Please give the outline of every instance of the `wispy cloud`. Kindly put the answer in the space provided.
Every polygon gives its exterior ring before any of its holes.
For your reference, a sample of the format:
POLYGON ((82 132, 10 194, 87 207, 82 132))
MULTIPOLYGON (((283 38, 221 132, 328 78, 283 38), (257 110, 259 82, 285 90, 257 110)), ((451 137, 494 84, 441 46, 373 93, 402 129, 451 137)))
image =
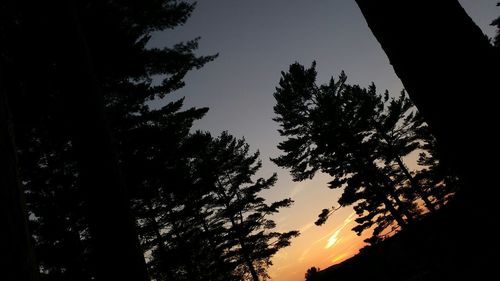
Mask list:
POLYGON ((299 230, 300 233, 303 233, 310 229, 310 228, 314 226, 314 224, 315 223, 311 222, 309 223, 308 223, 302 226, 299 230))
POLYGON ((320 242, 333 235, 340 229, 346 228, 344 227, 354 220, 354 218, 355 212, 353 212, 343 221, 342 225, 326 235, 320 238, 313 242, 313 244, 319 243, 320 242))
POLYGON ((348 224, 354 220, 355 212, 353 212, 344 220, 343 227, 344 227, 348 224))
POLYGON ((354 218, 355 212, 353 212, 343 221, 342 225, 337 228, 330 236, 328 240, 326 246, 325 244, 325 249, 331 248, 332 247, 339 241, 338 237, 340 233, 348 224, 354 220, 354 218))
POLYGON ((293 199, 296 196, 304 190, 305 184, 302 182, 300 182, 296 184, 290 192, 289 195, 289 197, 293 199))
POLYGON ((337 229, 334 234, 330 236, 326 245, 325 244, 325 249, 332 247, 338 240, 338 236, 340 232, 343 228, 342 226, 341 228, 337 229))

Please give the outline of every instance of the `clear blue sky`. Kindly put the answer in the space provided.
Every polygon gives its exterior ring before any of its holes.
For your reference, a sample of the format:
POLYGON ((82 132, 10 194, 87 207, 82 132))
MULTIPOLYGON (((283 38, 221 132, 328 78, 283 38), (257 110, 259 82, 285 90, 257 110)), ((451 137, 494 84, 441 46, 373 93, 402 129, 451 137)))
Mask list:
MULTIPOLYGON (((271 272, 275 280, 303 280, 304 266, 324 266, 341 257, 342 252, 352 251, 361 245, 355 238, 349 238, 351 225, 348 217, 352 211, 348 209, 342 211, 324 227, 311 226, 321 209, 335 205, 339 195, 338 191, 331 191, 324 184, 329 178, 323 175, 314 180, 300 184, 292 182, 287 172, 272 164, 268 159, 279 154, 276 146, 280 140, 277 124, 272 121, 274 100, 272 95, 280 77, 280 72, 287 69, 290 64, 296 61, 308 65, 316 59, 319 79, 321 83, 345 70, 349 82, 367 85, 373 81, 381 91, 386 89, 397 94, 403 87, 395 75, 385 55, 368 28, 354 0, 199 0, 196 10, 185 25, 172 31, 157 33, 152 40, 152 46, 166 46, 201 36, 199 54, 220 54, 218 58, 201 69, 188 74, 185 87, 177 92, 176 97, 186 96, 186 106, 209 107, 210 111, 205 118, 195 125, 196 129, 207 130, 216 135, 225 130, 238 137, 244 137, 254 150, 260 149, 263 162, 263 177, 278 171, 279 180, 274 189, 264 195, 271 201, 293 196, 296 203, 277 218, 279 228, 285 230, 302 229, 303 233, 292 246, 277 257, 271 272), (332 237, 336 232, 340 238, 343 234, 344 247, 336 246, 325 250, 321 241, 332 237), (322 245, 316 249, 307 246, 317 242, 322 245), (296 263, 295 269, 285 268, 296 263)), ((460 0, 462 4, 480 27, 491 37, 495 30, 488 25, 500 12, 495 5, 497 0, 460 0)))

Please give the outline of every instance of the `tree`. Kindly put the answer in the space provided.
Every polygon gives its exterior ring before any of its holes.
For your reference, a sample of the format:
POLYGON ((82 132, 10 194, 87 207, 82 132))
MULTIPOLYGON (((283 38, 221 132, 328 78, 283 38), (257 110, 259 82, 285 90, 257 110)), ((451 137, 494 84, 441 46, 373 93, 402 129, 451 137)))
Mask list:
POLYGON ((426 140, 423 146, 423 151, 419 153, 418 164, 423 168, 417 172, 414 177, 423 191, 434 199, 433 204, 436 206, 443 207, 456 193, 460 188, 461 182, 457 175, 450 168, 448 164, 443 162, 442 157, 440 157, 435 138, 424 128, 421 133, 421 137, 426 140))
MULTIPOLYGON (((168 157, 142 157, 140 151, 138 161, 129 161, 153 172, 143 179, 134 201, 134 209, 138 217, 142 244, 146 252, 150 252, 149 268, 152 275, 156 280, 239 280, 251 278, 267 278, 266 270, 270 264, 270 258, 281 248, 289 245, 290 239, 298 234, 295 230, 285 233, 274 232, 275 223, 267 217, 290 205, 291 200, 285 200, 268 205, 257 193, 271 186, 275 180, 275 175, 266 180, 260 179, 254 182, 251 178, 260 169, 260 164, 257 160, 258 153, 250 155, 248 145, 242 140, 238 140, 226 133, 215 139, 210 134, 198 132, 181 139, 178 146, 171 150, 175 155, 168 157), (154 167, 147 163, 146 159, 153 159, 154 167), (164 161, 160 166, 157 161, 164 161), (163 177, 169 178, 168 183, 163 177)), ((158 150, 140 149, 154 153, 168 151, 166 147, 158 150)), ((160 134, 153 138, 162 143, 160 134)))
MULTIPOLYGON (((486 163, 489 159, 498 157, 497 145, 491 130, 481 129, 495 126, 497 111, 489 97, 498 91, 497 80, 498 74, 498 52, 494 51, 488 39, 475 24, 456 0, 437 1, 396 1, 390 0, 378 1, 356 0, 371 30, 380 43, 395 71, 435 136, 442 156, 454 169, 468 188, 463 190, 468 194, 465 198, 471 202, 481 202, 492 199, 492 196, 483 196, 481 192, 474 192, 472 187, 496 186, 495 165, 477 165, 474 163, 486 163)), ((479 209, 487 208, 493 204, 476 204, 479 209)))
MULTIPOLYGON (((20 161, 36 235, 37 249, 43 274, 48 278, 88 280, 94 277, 95 259, 106 255, 96 254, 95 234, 96 230, 89 232, 89 223, 101 222, 97 229, 113 228, 113 223, 121 224, 119 218, 127 217, 128 197, 120 188, 112 190, 110 186, 120 186, 116 159, 120 161, 121 168, 127 166, 125 156, 140 146, 139 141, 129 143, 130 131, 137 132, 155 119, 165 119, 173 133, 162 137, 182 135, 194 120, 200 117, 207 109, 179 111, 182 101, 172 102, 157 110, 148 108, 148 102, 162 97, 183 86, 183 78, 188 71, 202 66, 215 56, 199 57, 193 54, 198 44, 196 40, 162 49, 150 49, 145 47, 153 31, 174 27, 185 22, 195 5, 174 1, 144 1, 137 3, 118 1, 91 1, 79 2, 73 7, 64 1, 47 5, 30 4, 20 0, 18 7, 20 32, 12 34, 8 41, 15 53, 16 78, 22 81, 25 90, 11 95, 14 117, 20 142, 20 161), (96 180, 95 174, 88 174, 105 167, 112 167, 113 173, 105 172, 103 179, 114 178, 114 185, 107 185, 101 180, 85 186, 104 186, 91 195, 83 189, 82 178, 96 180), (27 38, 40 42, 40 51, 45 56, 37 56, 29 50, 30 43, 27 38), (89 221, 85 211, 92 207, 87 203, 94 199, 100 207, 92 209, 93 218, 89 221), (114 141, 109 141, 108 121, 113 131, 114 141), (68 98, 69 94, 79 93, 79 101, 68 98), (83 162, 87 164, 83 170, 76 165, 83 162), (106 219, 106 214, 112 217, 116 215, 116 221, 106 219), (153 81, 152 76, 158 77, 160 84, 153 81), (85 105, 88 100, 93 100, 92 106, 85 105), (70 24, 60 25, 61 20, 70 24), (114 201, 118 208, 111 208, 114 201), (113 156, 115 150, 119 157, 113 156), (77 120, 81 126, 75 126, 77 120)), ((142 259, 142 252, 129 241, 137 236, 126 232, 113 238, 109 245, 116 245, 115 253, 111 247, 96 247, 110 253, 118 259, 101 260, 100 268, 117 278, 119 274, 125 274, 124 278, 134 278, 124 270, 110 270, 113 264, 131 270, 138 267, 119 262, 131 255, 118 253, 135 247, 135 257, 142 259)), ((144 177, 144 173, 135 177, 127 174, 125 180, 144 177)), ((113 233, 103 230, 104 236, 113 233)), ((133 219, 124 224, 133 225, 133 219)))
POLYGON ((164 126, 162 130, 158 130, 152 139, 165 146, 157 149, 140 149, 138 153, 133 154, 138 161, 128 161, 135 167, 149 171, 139 185, 138 193, 134 197, 134 209, 139 221, 142 244, 146 252, 151 252, 151 259, 148 264, 152 275, 156 280, 237 280, 233 272, 234 267, 225 260, 224 255, 225 231, 220 222, 213 217, 214 199, 212 193, 213 189, 207 184, 207 175, 201 174, 197 171, 196 166, 201 154, 212 141, 211 137, 203 135, 186 136, 174 147, 168 147, 161 136, 170 131, 164 126), (144 157, 140 154, 145 151, 153 153, 157 157, 144 157), (166 152, 175 153, 169 156, 166 152))
POLYGON ((10 281, 18 280, 23 281, 34 281, 38 280, 38 275, 37 268, 34 256, 30 234, 28 230, 28 215, 24 198, 23 190, 19 176, 15 142, 13 133, 12 122, 6 94, 7 89, 5 76, 5 64, 3 60, 5 53, 0 48, 0 156, 0 219, 2 223, 2 230, 0 230, 0 236, 2 257, 3 263, 1 268, 2 279, 10 281))
MULTIPOLYGON (((387 108, 378 118, 375 132, 375 136, 378 140, 380 149, 379 153, 389 171, 388 172, 393 174, 393 178, 401 184, 406 184, 410 190, 406 194, 411 196, 415 194, 422 199, 426 207, 430 211, 435 211, 436 209, 429 195, 423 189, 405 164, 403 158, 420 148, 424 148, 424 145, 430 145, 425 141, 429 141, 432 137, 425 123, 409 98, 403 90, 397 99, 391 99, 387 108)), ((385 95, 387 101, 388 92, 386 91, 385 95)))
MULTIPOLYGON (((424 148, 426 127, 408 98, 402 93, 400 97, 390 99, 387 91, 384 96, 378 95, 373 84, 366 90, 356 85, 352 86, 346 83, 347 78, 343 72, 337 81, 332 79, 325 85, 317 86, 315 64, 307 69, 297 63, 291 65, 288 73, 282 73, 280 84, 274 95, 277 101, 275 111, 278 116, 274 120, 281 125, 280 134, 288 138, 277 146, 284 154, 272 160, 279 166, 290 168, 294 180, 303 180, 313 177, 316 172, 321 170, 334 178, 329 184, 329 188, 344 188, 343 193, 337 202, 342 206, 355 204, 354 209, 359 216, 355 221, 359 224, 353 230, 360 234, 365 230, 374 227, 374 237, 378 237, 385 229, 393 226, 395 221, 401 229, 414 219, 418 209, 415 203, 415 198, 420 197, 431 211, 435 208, 425 190, 405 164, 403 158, 411 153, 424 148)), ((335 210, 324 209, 315 224, 321 225, 335 210)))
MULTIPOLYGON (((491 24, 491 25, 496 27, 497 29, 497 33, 495 37, 493 43, 494 41, 494 46, 498 48, 499 46, 500 48, 500 17, 497 17, 491 24)), ((500 6, 500 2, 496 4, 498 5, 496 6, 500 6)))
POLYGON ((0 132, 0 219, 2 226, 0 233, 0 247, 2 264, 0 267, 1 279, 11 281, 17 280, 26 281, 34 281, 39 280, 38 271, 28 224, 28 211, 26 205, 22 180, 20 176, 15 133, 9 97, 21 87, 13 74, 15 67, 13 63, 13 50, 7 42, 17 33, 19 27, 15 24, 18 19, 14 3, 10 1, 1 1, 0 6, 0 132))
POLYGON ((271 264, 271 257, 284 247, 290 245, 290 240, 299 235, 298 231, 290 231, 283 233, 272 231, 276 226, 275 222, 268 217, 272 215, 278 213, 281 208, 289 207, 292 203, 292 199, 286 199, 269 204, 258 194, 263 190, 271 188, 277 180, 276 174, 267 179, 261 178, 256 180, 252 179, 261 167, 261 163, 258 159, 259 153, 249 154, 249 145, 242 139, 237 139, 224 131, 218 138, 214 139, 206 149, 206 153, 200 159, 199 171, 206 175, 210 175, 215 201, 214 217, 221 221, 226 229, 228 242, 226 250, 227 258, 236 265, 235 271, 240 272, 242 280, 267 280, 267 269, 271 264))
POLYGON ((308 269, 305 275, 305 280, 308 281, 313 281, 318 280, 318 273, 320 269, 315 267, 312 267, 308 269))
POLYGON ((373 87, 368 90, 345 84, 346 77, 343 73, 337 82, 332 79, 328 84, 318 87, 315 83, 316 78, 315 63, 308 70, 296 63, 291 65, 288 73, 282 73, 280 84, 274 95, 277 101, 275 109, 277 116, 274 120, 281 124, 280 134, 288 138, 277 147, 286 153, 272 160, 279 166, 290 168, 294 180, 302 180, 313 177, 317 170, 322 170, 334 178, 329 184, 330 188, 345 188, 339 202, 342 207, 360 202, 357 212, 360 217, 366 210, 370 214, 366 223, 361 218, 357 219, 366 226, 373 224, 372 219, 379 215, 390 225, 394 219, 401 228, 406 226, 406 220, 411 220, 412 216, 389 179, 375 163, 376 157, 373 153, 373 142, 367 140, 371 134, 375 112, 383 110, 383 106, 373 87))

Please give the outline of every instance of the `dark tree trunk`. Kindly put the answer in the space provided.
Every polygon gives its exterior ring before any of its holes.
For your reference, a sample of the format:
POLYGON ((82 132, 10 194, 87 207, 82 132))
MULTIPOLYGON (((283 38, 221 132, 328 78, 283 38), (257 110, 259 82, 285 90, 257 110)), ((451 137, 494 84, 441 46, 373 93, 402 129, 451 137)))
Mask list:
POLYGON ((156 215, 155 210, 152 203, 150 199, 146 199, 145 205, 149 223, 151 224, 150 226, 153 230, 155 237, 155 245, 157 245, 160 256, 162 266, 166 277, 168 281, 175 280, 174 276, 172 275, 170 263, 169 258, 169 254, 166 246, 164 242, 164 238, 161 233, 161 229, 160 225, 156 219, 156 215))
POLYGON ((484 192, 474 192, 472 187, 493 190, 499 185, 495 180, 499 162, 492 162, 491 159, 498 159, 499 152, 494 135, 497 127, 498 114, 497 103, 493 101, 499 90, 499 78, 498 58, 486 37, 461 7, 457 0, 430 0, 412 1, 390 0, 356 0, 370 28, 387 55, 396 73, 402 81, 410 96, 428 123, 439 144, 439 148, 446 162, 454 168, 467 186, 466 194, 483 200, 469 198, 469 202, 495 199, 484 192))
MULTIPOLYGON (((246 244, 243 237, 238 233, 237 232, 238 239, 238 243, 240 244, 242 255, 244 262, 248 269, 252 277, 252 281, 259 281, 259 277, 257 272, 254 266, 251 258, 246 244)), ((230 219, 232 226, 235 230, 235 231, 239 232, 238 230, 239 226, 235 222, 234 218, 230 218, 230 219)))
MULTIPOLYGON (((253 281, 259 281, 259 277, 257 272, 254 266, 251 258, 246 244, 243 237, 240 233, 239 226, 236 222, 234 218, 230 213, 228 219, 229 219, 232 227, 236 233, 237 238, 239 244, 241 248, 242 258, 250 273, 253 281)), ((225 201, 225 205, 226 209, 230 209, 229 201, 231 203, 231 199, 226 195, 225 190, 222 183, 218 179, 219 191, 219 196, 223 197, 225 201)), ((242 216, 240 212, 240 220, 242 223, 242 216)))
MULTIPOLYGON (((459 236, 465 222, 472 222, 476 225, 481 225, 482 231, 473 232, 468 239, 472 241, 494 241, 495 237, 491 232, 498 223, 498 182, 499 158, 498 137, 494 135, 498 129, 498 103, 495 101, 499 93, 500 71, 498 55, 490 44, 488 39, 466 13, 457 0, 425 0, 415 1, 393 0, 356 0, 370 28, 386 54, 396 73, 403 83, 409 95, 425 119, 437 141, 439 153, 445 165, 451 167, 460 178, 463 187, 457 195, 455 207, 457 214, 453 226, 459 236)), ((465 244, 461 251, 477 258, 472 260, 455 260, 459 274, 461 280, 480 280, 496 274, 494 259, 498 252, 498 247, 495 242, 487 245, 465 244)))
POLYGON ((402 160, 399 156, 396 156, 395 159, 398 165, 405 176, 410 182, 412 188, 424 202, 424 203, 426 207, 430 212, 434 212, 436 210, 434 205, 430 200, 428 195, 422 190, 421 186, 417 183, 415 179, 411 174, 402 160))
POLYGON ((143 254, 139 244, 134 218, 131 212, 122 176, 120 172, 116 155, 104 111, 103 95, 94 72, 90 53, 78 19, 78 13, 72 1, 57 1, 56 13, 48 13, 54 17, 49 19, 53 25, 55 37, 64 38, 64 45, 54 45, 56 50, 60 80, 63 85, 59 98, 64 106, 64 112, 67 117, 76 157, 78 161, 82 185, 85 195, 88 213, 89 226, 94 246, 96 251, 95 255, 97 264, 97 279, 102 281, 113 280, 131 280, 144 281, 149 280, 143 254))
POLYGON ((410 223, 414 222, 413 216, 407 206, 401 200, 396 190, 395 186, 393 182, 387 175, 380 171, 372 161, 371 164, 367 164, 366 168, 368 169, 367 172, 371 173, 371 177, 374 181, 372 187, 376 189, 379 197, 382 198, 384 203, 393 216, 398 222, 402 228, 406 223, 401 226, 401 222, 405 222, 402 216, 406 217, 406 221, 410 223), (388 198, 392 198, 396 204, 395 207, 388 198), (379 186, 382 184, 383 188, 379 186))
POLYGON ((251 274, 253 281, 259 281, 259 278, 251 259, 250 258, 248 252, 247 246, 241 238, 240 237, 239 242, 243 253, 243 257, 248 268, 251 274))
POLYGON ((28 229, 28 217, 24 198, 23 189, 19 179, 18 171, 16 150, 12 125, 10 117, 4 78, 4 70, 2 62, 0 60, 0 226, 0 279, 8 281, 34 281, 38 280, 38 272, 30 239, 30 235, 28 229))
POLYGON ((405 221, 401 212, 395 208, 392 202, 388 199, 387 194, 385 191, 381 190, 381 188, 376 184, 370 184, 370 188, 374 191, 376 197, 380 200, 391 215, 396 221, 401 229, 405 229, 407 227, 407 223, 405 221))

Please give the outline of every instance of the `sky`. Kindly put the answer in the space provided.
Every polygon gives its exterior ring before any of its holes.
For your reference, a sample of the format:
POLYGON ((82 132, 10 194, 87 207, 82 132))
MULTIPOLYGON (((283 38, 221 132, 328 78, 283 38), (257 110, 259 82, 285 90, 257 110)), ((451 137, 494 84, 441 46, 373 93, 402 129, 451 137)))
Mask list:
MULTIPOLYGON (((253 150, 260 150, 263 166, 260 176, 267 177, 276 171, 279 179, 276 185, 262 195, 270 202, 291 197, 295 202, 293 206, 280 212, 275 218, 279 231, 300 230, 301 235, 293 240, 291 246, 280 251, 273 259, 273 266, 268 270, 273 281, 303 281, 306 270, 313 266, 324 268, 353 256, 364 244, 365 236, 359 237, 351 231, 355 217, 352 208, 341 208, 321 228, 313 224, 322 209, 334 206, 342 190, 329 190, 326 185, 329 180, 328 175, 320 174, 310 181, 293 182, 287 171, 276 166, 268 159, 280 155, 277 145, 282 139, 277 132, 278 124, 273 121, 274 92, 282 72, 287 70, 289 65, 296 62, 309 66, 313 60, 317 61, 318 83, 324 83, 344 70, 348 77, 348 83, 366 86, 374 82, 380 91, 387 89, 394 94, 398 94, 402 87, 380 46, 370 31, 354 0, 198 0, 197 8, 184 26, 154 34, 150 46, 155 47, 170 46, 178 42, 201 37, 197 54, 204 55, 219 54, 218 58, 201 69, 187 74, 186 86, 175 94, 174 98, 185 97, 185 107, 210 107, 209 113, 195 124, 195 129, 210 131, 215 136, 226 130, 237 137, 244 137, 253 150)), ((495 30, 488 24, 500 14, 500 9, 495 6, 497 0, 459 0, 465 9, 488 36, 493 36, 495 30)))

